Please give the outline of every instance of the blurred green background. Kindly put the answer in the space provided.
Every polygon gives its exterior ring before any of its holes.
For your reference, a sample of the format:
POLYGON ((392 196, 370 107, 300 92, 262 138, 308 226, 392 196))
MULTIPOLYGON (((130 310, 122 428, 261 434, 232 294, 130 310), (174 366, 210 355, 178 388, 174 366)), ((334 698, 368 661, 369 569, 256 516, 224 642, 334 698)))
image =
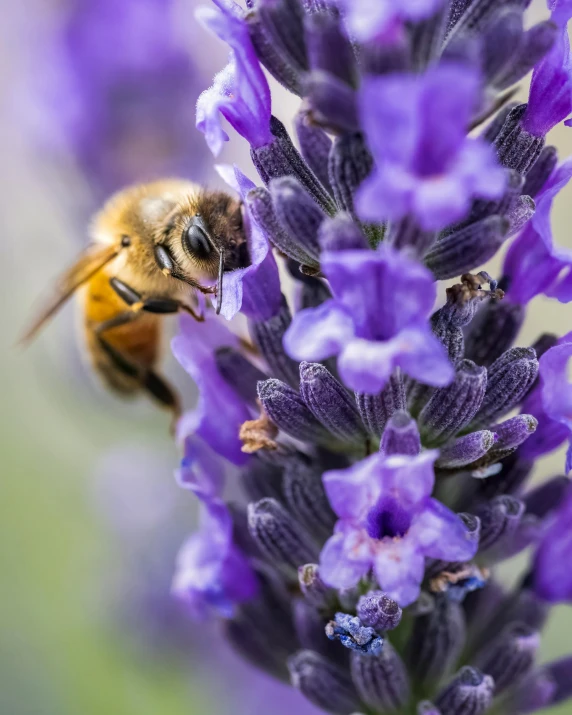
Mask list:
MULTIPOLYGON (((26 0, 17 16, 3 3, 0 29, 0 125, 0 283, 2 294, 1 412, 0 547, 0 713, 4 715, 158 715, 237 712, 230 685, 218 686, 216 673, 209 675, 185 637, 174 647, 161 647, 145 632, 150 623, 144 612, 122 620, 122 607, 140 586, 137 568, 154 573, 156 557, 162 557, 168 579, 178 540, 194 525, 194 506, 176 487, 171 473, 179 458, 169 438, 167 419, 143 402, 125 405, 100 393, 83 371, 73 339, 73 310, 69 306, 31 348, 24 351, 13 346, 36 301, 64 265, 68 265, 84 240, 70 206, 83 203, 88 189, 71 166, 48 167, 18 117, 14 104, 34 58, 34 34, 30 28, 48 4, 26 0), (110 454, 126 445, 134 454, 139 450, 161 468, 145 470, 145 484, 136 482, 140 464, 124 455, 127 483, 117 485, 117 502, 101 465, 110 454), (121 518, 145 509, 157 494, 165 509, 143 515, 130 531, 117 528, 121 518), (158 549, 164 527, 170 530, 163 549, 158 549)), ((571 307, 544 301, 535 301, 519 342, 529 345, 540 332, 553 330, 561 334, 572 329, 571 307)), ((572 608, 562 607, 554 610, 545 634, 541 658, 546 659, 572 651, 572 608)), ((572 192, 570 188, 557 200, 554 223, 556 241, 571 248, 572 192)), ((197 67, 199 89, 207 86, 213 69, 223 65, 225 52, 204 36, 209 48, 209 64, 197 67)), ((572 152, 572 130, 560 127, 551 138, 564 158, 572 152)), ((537 479, 559 472, 564 462, 561 453, 549 456, 538 468, 537 479)), ((278 91, 274 110, 280 117, 291 117, 297 104, 278 91)), ((237 143, 222 157, 249 166, 245 148, 237 143)), ((185 390, 190 404, 194 391, 174 365, 168 369, 185 390)), ((167 588, 169 580, 156 579, 157 590, 167 588)), ((553 713, 571 713, 572 706, 567 704, 553 713)), ((192 3, 183 4, 192 23, 192 3)), ((510 572, 513 578, 519 564, 514 563, 510 572)), ((259 712, 273 713, 271 705, 259 712)))

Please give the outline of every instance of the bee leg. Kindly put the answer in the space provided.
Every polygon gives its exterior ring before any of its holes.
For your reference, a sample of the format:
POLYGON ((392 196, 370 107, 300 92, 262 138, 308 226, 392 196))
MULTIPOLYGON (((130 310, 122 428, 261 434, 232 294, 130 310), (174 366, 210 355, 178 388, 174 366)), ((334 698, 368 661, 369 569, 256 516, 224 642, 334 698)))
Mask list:
MULTIPOLYGON (((136 316, 138 312, 142 310, 148 312, 159 314, 172 314, 183 310, 191 315, 199 322, 204 322, 204 316, 197 313, 193 308, 182 301, 175 299, 156 297, 149 297, 144 299, 140 294, 125 283, 114 277, 110 279, 110 284, 117 294, 130 306, 131 310, 126 312, 136 316)), ((115 317, 118 321, 123 313, 115 317)), ((122 322, 130 322, 128 319, 122 322)))
POLYGON ((155 372, 150 370, 145 375, 144 380, 142 385, 146 392, 163 406, 171 411, 172 415, 170 427, 171 434, 175 434, 177 424, 182 412, 179 398, 177 394, 167 381, 155 372))
MULTIPOLYGON (((100 324, 95 330, 100 345, 119 370, 130 377, 138 380, 141 386, 147 393, 164 407, 172 412, 171 433, 175 432, 176 425, 181 414, 181 405, 178 395, 165 379, 152 370, 144 368, 128 358, 121 352, 108 343, 100 334, 106 330, 121 324, 116 321, 114 325, 106 326, 107 323, 112 323, 113 319, 100 324)), ((124 313, 120 316, 126 316, 131 313, 124 313)))

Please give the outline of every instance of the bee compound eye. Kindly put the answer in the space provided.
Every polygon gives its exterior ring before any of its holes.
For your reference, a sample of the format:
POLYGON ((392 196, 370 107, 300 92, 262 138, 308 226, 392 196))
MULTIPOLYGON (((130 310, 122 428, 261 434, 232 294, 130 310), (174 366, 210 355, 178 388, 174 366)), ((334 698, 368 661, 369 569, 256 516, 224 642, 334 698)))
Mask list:
POLYGON ((209 256, 212 251, 212 247, 205 231, 200 226, 192 222, 184 232, 182 237, 183 247, 189 255, 202 258, 209 256))

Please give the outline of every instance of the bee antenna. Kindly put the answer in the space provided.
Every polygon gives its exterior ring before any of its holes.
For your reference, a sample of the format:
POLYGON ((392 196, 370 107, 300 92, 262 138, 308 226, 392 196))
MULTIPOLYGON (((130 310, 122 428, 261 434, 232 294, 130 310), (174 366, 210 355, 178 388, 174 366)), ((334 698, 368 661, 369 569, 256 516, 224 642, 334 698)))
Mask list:
POLYGON ((224 262, 225 253, 223 248, 220 248, 219 253, 219 265, 217 285, 217 297, 216 314, 219 315, 222 307, 223 289, 224 262))

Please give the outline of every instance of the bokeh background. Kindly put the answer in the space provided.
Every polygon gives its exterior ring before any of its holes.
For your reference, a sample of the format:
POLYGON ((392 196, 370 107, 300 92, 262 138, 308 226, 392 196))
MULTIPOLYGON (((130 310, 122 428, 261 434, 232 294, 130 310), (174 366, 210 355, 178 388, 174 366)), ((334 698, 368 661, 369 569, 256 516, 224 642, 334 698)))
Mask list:
MULTIPOLYGON (((172 474, 179 457, 169 437, 167 418, 142 401, 125 405, 101 392, 84 369, 74 336, 74 307, 69 305, 27 351, 14 347, 18 334, 50 284, 87 241, 87 218, 103 197, 124 184, 163 175, 184 175, 212 186, 219 185, 211 157, 194 125, 194 102, 226 59, 226 49, 195 22, 193 14, 197 0, 23 0, 0 7, 0 288, 1 294, 0 421, 0 714, 4 715, 176 715, 200 713, 244 715, 314 712, 290 692, 253 673, 222 646, 215 629, 190 623, 167 596, 177 547, 194 525, 195 511, 192 499, 176 487, 172 474)), ((567 332, 572 329, 572 308, 539 299, 533 304, 519 343, 528 345, 542 331, 567 332)), ((572 607, 555 608, 543 644, 543 660, 572 651, 572 607)), ((553 222, 556 241, 572 249, 572 191, 571 187, 558 198, 553 222)), ((246 145, 234 135, 220 161, 237 163, 253 177, 246 145)), ((288 121, 296 110, 297 101, 273 85, 274 113, 288 121)), ((192 406, 195 389, 167 356, 167 370, 192 406)), ((550 138, 564 157, 572 153, 572 130, 561 127, 550 138)), ((549 456, 538 468, 537 479, 559 472, 564 462, 560 453, 549 456)), ((543 0, 533 0, 532 17, 544 14, 543 0)), ((507 570, 507 578, 516 578, 518 561, 507 570)), ((572 713, 570 704, 553 713, 572 713)), ((498 272, 498 261, 488 270, 498 272)))

